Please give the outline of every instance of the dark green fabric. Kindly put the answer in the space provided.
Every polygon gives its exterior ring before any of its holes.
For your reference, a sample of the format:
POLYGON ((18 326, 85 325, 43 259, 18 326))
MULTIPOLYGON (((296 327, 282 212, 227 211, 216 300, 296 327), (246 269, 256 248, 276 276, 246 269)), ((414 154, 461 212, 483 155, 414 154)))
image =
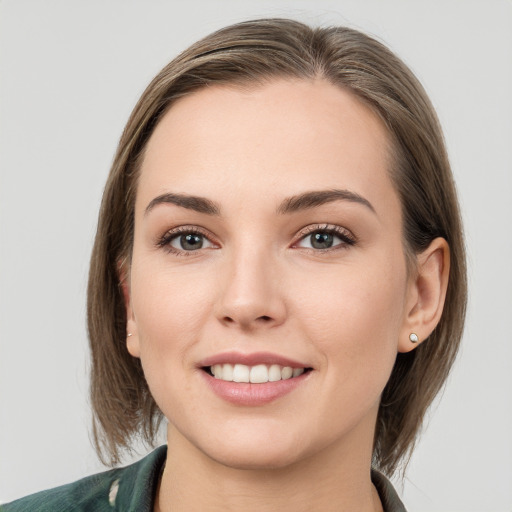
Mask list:
MULTIPOLYGON (((153 505, 161 472, 166 458, 167 446, 161 446, 140 461, 124 468, 115 469, 87 477, 76 482, 52 489, 34 494, 5 505, 0 506, 0 512, 153 512, 153 505), (114 499, 113 492, 118 487, 117 494, 114 499)), ((385 477, 376 471, 372 471, 372 480, 379 493, 385 512, 407 512, 391 484, 385 477)))
POLYGON ((407 512, 404 505, 398 496, 394 488, 387 478, 376 470, 372 470, 371 478, 374 485, 377 490, 385 512, 407 512))
POLYGON ((153 512, 153 503, 159 481, 160 473, 166 458, 166 445, 157 449, 138 462, 124 468, 119 468, 90 476, 73 483, 37 493, 4 505, 0 506, 0 512, 111 512, 115 511, 130 512, 153 512), (117 495, 112 505, 109 496, 117 481, 119 485, 117 495))

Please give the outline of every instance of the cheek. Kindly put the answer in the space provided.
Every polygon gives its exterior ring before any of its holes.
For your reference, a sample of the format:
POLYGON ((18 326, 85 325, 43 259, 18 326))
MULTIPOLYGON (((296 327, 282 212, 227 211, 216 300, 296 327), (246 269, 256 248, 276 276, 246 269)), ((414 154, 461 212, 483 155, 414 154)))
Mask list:
MULTIPOLYGON (((189 350, 198 340, 207 298, 205 288, 192 281, 185 279, 183 275, 154 265, 148 266, 141 262, 134 260, 132 267, 132 305, 140 349, 140 357, 145 376, 154 398, 161 407, 176 393, 182 393, 188 385, 184 375, 189 350), (170 374, 176 378, 169 379, 170 374)), ((172 407, 177 407, 173 399, 172 407)))
POLYGON ((193 273, 176 272, 163 265, 159 266, 153 259, 150 266, 148 261, 134 259, 131 272, 132 304, 140 348, 140 357, 145 376, 153 397, 168 419, 172 420, 175 415, 185 414, 180 396, 192 394, 190 380, 186 378, 191 365, 190 352, 200 339, 205 320, 210 311, 211 297, 210 289, 201 278, 201 287, 193 273))
POLYGON ((317 274, 314 280, 302 282, 303 293, 295 292, 302 297, 299 306, 302 312, 299 316, 302 327, 308 338, 322 352, 326 365, 338 366, 339 376, 352 376, 356 374, 380 381, 387 381, 396 357, 398 340, 404 307, 405 277, 405 266, 398 265, 395 260, 391 259, 379 266, 373 265, 345 268, 322 277, 317 274))
POLYGON ((154 264, 149 266, 135 262, 132 271, 132 301, 134 314, 141 340, 151 339, 152 344, 177 346, 180 340, 194 336, 202 324, 204 316, 210 310, 211 296, 211 288, 204 276, 191 272, 178 271, 154 264))

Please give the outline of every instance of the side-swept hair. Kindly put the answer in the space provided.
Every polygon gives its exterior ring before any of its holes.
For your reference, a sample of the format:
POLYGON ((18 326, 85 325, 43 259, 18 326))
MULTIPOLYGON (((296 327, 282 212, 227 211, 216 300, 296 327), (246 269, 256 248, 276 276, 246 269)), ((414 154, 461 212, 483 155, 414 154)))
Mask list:
POLYGON ((92 363, 90 393, 94 412, 93 431, 96 448, 101 459, 112 465, 119 462, 122 449, 129 448, 134 436, 138 435, 151 444, 162 415, 149 391, 139 359, 132 357, 126 349, 126 315, 118 268, 130 263, 133 242, 135 197, 140 166, 147 143, 157 124, 177 99, 214 84, 257 85, 279 78, 306 79, 320 77, 353 94, 372 109, 384 122, 392 142, 392 157, 389 172, 402 204, 404 250, 410 267, 414 269, 415 255, 425 249, 435 237, 444 237, 449 244, 451 261, 448 289, 442 318, 433 333, 413 351, 398 355, 390 378, 383 392, 377 420, 374 442, 373 465, 389 475, 410 455, 427 409, 445 382, 457 352, 463 329, 467 292, 465 254, 458 202, 441 130, 434 110, 422 86, 404 63, 380 42, 358 31, 345 27, 311 28, 299 22, 285 19, 264 19, 236 24, 215 32, 193 45, 166 66, 151 82, 136 105, 122 134, 104 192, 90 267, 87 310, 92 363))

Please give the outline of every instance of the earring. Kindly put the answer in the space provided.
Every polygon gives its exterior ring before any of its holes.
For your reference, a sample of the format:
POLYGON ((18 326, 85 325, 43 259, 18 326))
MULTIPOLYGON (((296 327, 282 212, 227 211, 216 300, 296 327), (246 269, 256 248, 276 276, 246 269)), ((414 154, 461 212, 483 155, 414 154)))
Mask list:
POLYGON ((416 343, 415 344, 419 342, 419 339, 416 333, 412 333, 409 335, 409 339, 412 343, 416 343))
POLYGON ((127 337, 131 337, 132 335, 132 333, 127 333, 127 337))

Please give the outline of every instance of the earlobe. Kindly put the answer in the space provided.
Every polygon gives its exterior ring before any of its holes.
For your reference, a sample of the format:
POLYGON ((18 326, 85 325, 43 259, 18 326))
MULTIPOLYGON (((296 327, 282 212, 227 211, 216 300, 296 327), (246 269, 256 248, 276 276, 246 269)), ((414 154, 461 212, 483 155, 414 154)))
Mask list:
POLYGON ((127 331, 127 335, 126 342, 127 349, 130 355, 137 358, 140 358, 140 352, 139 339, 137 333, 132 333, 134 332, 127 331))
POLYGON ((125 307, 126 317, 126 344, 128 352, 134 357, 140 358, 139 337, 131 303, 131 295, 129 273, 126 262, 121 262, 118 266, 119 285, 121 288, 125 307))
POLYGON ((398 352, 409 352, 427 339, 436 327, 442 315, 448 283, 450 264, 450 254, 448 244, 444 238, 436 238, 430 244, 428 248, 417 256, 417 264, 414 274, 411 275, 407 294, 405 315, 398 343, 398 352))

